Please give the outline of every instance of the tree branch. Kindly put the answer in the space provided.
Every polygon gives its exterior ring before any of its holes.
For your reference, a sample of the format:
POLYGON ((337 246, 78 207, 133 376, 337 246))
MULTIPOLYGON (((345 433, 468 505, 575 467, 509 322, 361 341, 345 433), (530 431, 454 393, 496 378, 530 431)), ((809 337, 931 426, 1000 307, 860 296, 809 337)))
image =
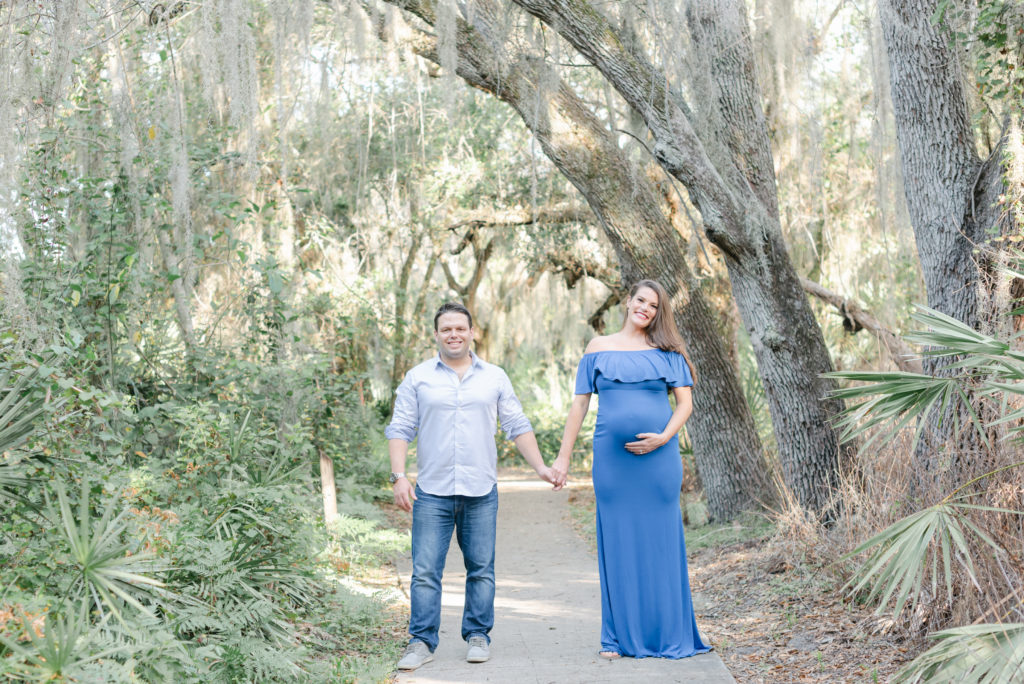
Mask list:
MULTIPOLYGON (((601 72, 645 122, 655 139, 653 154, 660 164, 687 187, 704 219, 705 230, 710 240, 726 253, 739 261, 741 255, 751 249, 750 239, 742 232, 745 213, 710 158, 694 127, 692 112, 680 94, 668 86, 668 80, 635 45, 626 46, 611 23, 586 0, 512 0, 519 6, 553 28, 601 72)), ((735 176, 738 172, 734 167, 729 173, 735 176)))
POLYGON ((590 208, 570 202, 539 207, 534 210, 517 208, 500 211, 488 210, 473 212, 457 223, 448 226, 448 230, 453 231, 464 226, 511 227, 538 224, 556 224, 575 223, 583 221, 585 217, 593 217, 590 208))
POLYGON ((620 286, 614 289, 600 306, 588 319, 588 324, 599 334, 603 334, 605 327, 603 317, 604 313, 616 305, 621 302, 626 293, 625 289, 620 286))
MULTIPOLYGON (((469 228, 463 235, 458 244, 449 251, 450 254, 455 255, 461 254, 467 246, 472 245, 476 247, 478 239, 478 229, 481 224, 476 222, 468 222, 469 228)), ((459 227, 467 225, 467 223, 452 225, 447 229, 454 233, 459 227)))
POLYGON ((881 325, 873 315, 863 310, 855 302, 829 290, 821 285, 801 276, 801 285, 806 292, 835 307, 843 319, 843 328, 853 335, 863 328, 873 334, 885 346, 897 367, 906 372, 924 373, 919 355, 892 332, 881 325))
POLYGON ((482 249, 474 242, 474 254, 475 260, 474 271, 469 282, 466 287, 466 306, 472 310, 478 288, 485 273, 487 264, 493 254, 497 239, 492 237, 482 249))
POLYGON ((451 289, 458 293, 460 297, 465 297, 466 288, 460 285, 456 280, 446 260, 439 257, 438 259, 446 278, 448 284, 451 289))
POLYGON ((622 282, 618 270, 591 259, 581 257, 563 252, 551 252, 546 255, 547 262, 542 268, 562 276, 568 288, 573 289, 582 277, 591 277, 601 282, 611 289, 616 290, 622 288, 622 282))

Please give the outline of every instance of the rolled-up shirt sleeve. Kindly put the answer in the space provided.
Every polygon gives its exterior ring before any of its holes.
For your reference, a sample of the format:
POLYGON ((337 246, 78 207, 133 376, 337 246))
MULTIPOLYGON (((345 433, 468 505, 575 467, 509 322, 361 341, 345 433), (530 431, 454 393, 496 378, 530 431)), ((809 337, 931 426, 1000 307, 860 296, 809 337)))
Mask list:
POLYGON ((418 406, 415 385, 410 372, 406 375, 396 391, 396 398, 391 422, 385 429, 385 436, 389 439, 402 439, 409 443, 415 439, 418 429, 418 406))
POLYGON ((522 406, 515 393, 510 380, 502 371, 497 408, 498 417, 502 428, 508 439, 512 440, 525 433, 533 431, 532 425, 523 411, 522 406))

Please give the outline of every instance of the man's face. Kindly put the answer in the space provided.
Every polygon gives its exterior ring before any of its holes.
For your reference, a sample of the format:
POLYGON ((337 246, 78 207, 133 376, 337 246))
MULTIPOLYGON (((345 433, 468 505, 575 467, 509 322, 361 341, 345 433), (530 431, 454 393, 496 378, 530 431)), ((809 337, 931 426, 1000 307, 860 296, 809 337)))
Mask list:
POLYGON ((441 314, 437 322, 437 328, 434 333, 442 359, 453 361, 461 360, 469 354, 473 333, 468 318, 465 314, 454 312, 441 314))

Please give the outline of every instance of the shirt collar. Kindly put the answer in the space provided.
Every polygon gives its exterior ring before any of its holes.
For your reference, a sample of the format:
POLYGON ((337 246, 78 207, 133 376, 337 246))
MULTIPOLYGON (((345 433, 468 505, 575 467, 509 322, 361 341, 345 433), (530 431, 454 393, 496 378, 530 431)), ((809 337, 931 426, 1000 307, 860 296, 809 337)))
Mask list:
MULTIPOLYGON (((471 363, 471 368, 479 369, 483 369, 483 361, 472 351, 470 351, 471 363)), ((441 366, 448 366, 441 359, 439 351, 435 356, 435 368, 441 366)))

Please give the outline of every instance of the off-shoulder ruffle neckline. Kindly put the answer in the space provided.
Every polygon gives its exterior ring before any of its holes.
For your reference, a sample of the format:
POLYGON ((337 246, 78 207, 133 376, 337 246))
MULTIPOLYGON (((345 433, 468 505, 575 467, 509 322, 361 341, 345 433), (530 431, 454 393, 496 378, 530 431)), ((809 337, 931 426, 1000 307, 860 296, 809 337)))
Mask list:
POLYGON ((577 394, 595 390, 593 384, 598 376, 608 380, 630 383, 660 379, 664 380, 671 386, 682 386, 690 381, 689 372, 681 355, 657 348, 640 350, 604 350, 585 354, 577 372, 577 394))
POLYGON ((632 350, 620 350, 616 349, 608 350, 599 350, 591 352, 587 352, 583 355, 585 356, 604 353, 640 353, 652 351, 667 351, 656 347, 651 348, 632 350))

